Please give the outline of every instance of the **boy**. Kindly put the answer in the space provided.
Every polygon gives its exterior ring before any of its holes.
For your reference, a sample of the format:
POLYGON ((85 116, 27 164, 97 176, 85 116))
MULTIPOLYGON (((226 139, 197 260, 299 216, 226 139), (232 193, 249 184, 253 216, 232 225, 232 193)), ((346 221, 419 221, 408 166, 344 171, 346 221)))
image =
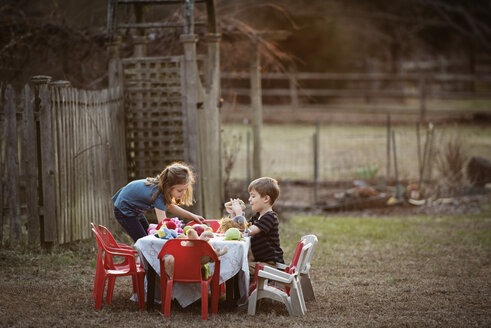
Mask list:
MULTIPOLYGON (((280 246, 279 231, 278 227, 279 223, 277 215, 273 210, 272 207, 279 195, 280 191, 278 184, 276 180, 268 177, 262 177, 251 182, 248 188, 249 196, 249 202, 254 213, 250 221, 252 224, 246 233, 251 237, 251 250, 249 260, 249 269, 252 280, 254 275, 256 263, 261 263, 275 268, 276 263, 284 263, 283 252, 280 246)), ((232 199, 232 205, 235 215, 242 215, 242 209, 238 199, 232 199)))

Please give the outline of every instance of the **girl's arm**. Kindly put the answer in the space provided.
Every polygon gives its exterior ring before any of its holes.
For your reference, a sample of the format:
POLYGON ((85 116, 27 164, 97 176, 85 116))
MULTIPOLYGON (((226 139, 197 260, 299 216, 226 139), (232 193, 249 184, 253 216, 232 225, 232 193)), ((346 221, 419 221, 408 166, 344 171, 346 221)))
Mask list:
POLYGON ((199 224, 201 224, 204 219, 203 217, 192 213, 176 205, 167 205, 167 209, 171 212, 180 217, 183 217, 194 221, 199 224))
POLYGON ((166 217, 166 212, 159 209, 155 208, 156 218, 157 216, 158 223, 161 223, 167 216, 166 217))

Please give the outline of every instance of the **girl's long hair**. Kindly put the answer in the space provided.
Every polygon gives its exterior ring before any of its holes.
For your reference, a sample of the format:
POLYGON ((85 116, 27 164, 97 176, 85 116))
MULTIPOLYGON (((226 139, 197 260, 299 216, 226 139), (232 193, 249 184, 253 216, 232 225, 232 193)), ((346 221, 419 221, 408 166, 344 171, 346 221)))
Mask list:
POLYGON ((193 202, 193 188, 192 186, 195 181, 194 174, 189 166, 181 162, 174 162, 167 166, 160 174, 155 177, 147 177, 146 185, 155 185, 156 192, 153 193, 151 200, 153 202, 161 194, 163 195, 166 206, 171 204, 191 206, 193 202), (180 199, 175 199, 170 196, 170 189, 174 186, 180 184, 186 185, 188 186, 182 198, 180 199))

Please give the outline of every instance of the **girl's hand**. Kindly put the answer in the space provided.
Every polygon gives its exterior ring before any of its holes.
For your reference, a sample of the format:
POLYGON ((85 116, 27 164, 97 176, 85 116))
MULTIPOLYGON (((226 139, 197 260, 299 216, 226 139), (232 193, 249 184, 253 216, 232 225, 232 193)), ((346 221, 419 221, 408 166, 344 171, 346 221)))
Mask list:
POLYGON ((198 224, 199 224, 203 223, 204 219, 202 216, 197 215, 193 214, 192 219, 194 221, 198 224))

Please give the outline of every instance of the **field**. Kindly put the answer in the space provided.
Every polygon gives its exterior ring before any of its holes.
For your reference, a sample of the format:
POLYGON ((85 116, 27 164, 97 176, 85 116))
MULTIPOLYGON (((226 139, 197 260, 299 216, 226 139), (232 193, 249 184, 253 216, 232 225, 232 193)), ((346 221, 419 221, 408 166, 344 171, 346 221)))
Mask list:
MULTIPOLYGON (((316 300, 307 303, 308 314, 301 318, 290 318, 282 304, 264 300, 256 316, 249 316, 244 309, 226 310, 219 306, 219 314, 210 317, 207 323, 201 323, 199 301, 183 310, 177 303, 173 304, 170 320, 165 318, 158 311, 138 313, 137 304, 129 300, 131 293, 131 281, 125 278, 117 278, 113 302, 100 311, 95 311, 92 293, 96 254, 94 239, 62 247, 55 247, 49 255, 46 251, 12 248, 0 250, 0 327, 193 327, 207 326, 228 327, 489 327, 491 323, 491 220, 490 194, 471 210, 455 215, 438 212, 396 216, 395 212, 384 215, 366 212, 332 216, 283 215, 281 225, 281 241, 288 262, 291 258, 296 241, 304 234, 316 233, 319 240, 311 271, 316 300)), ((127 236, 117 235, 118 240, 128 242, 127 236)))
MULTIPOLYGON (((385 126, 331 125, 321 123, 319 131, 319 179, 332 181, 357 179, 357 169, 365 167, 378 168, 377 176, 386 176, 387 158, 387 130, 385 126)), ((264 124, 262 131, 262 175, 268 175, 280 179, 303 179, 312 180, 314 175, 314 165, 313 136, 315 132, 315 125, 296 124, 282 125, 264 124)), ((462 141, 462 148, 468 156, 480 156, 491 159, 491 130, 489 126, 469 125, 434 125, 434 152, 442 151, 449 142, 458 138, 462 141)), ((225 124, 223 128, 224 149, 234 161, 231 179, 245 179, 250 176, 252 159, 252 127, 248 124, 225 124)), ((394 125, 393 129, 395 133, 398 175, 401 180, 417 180, 419 176, 418 155, 418 143, 416 125, 394 125)), ((423 126, 420 130, 420 153, 422 159, 427 130, 423 126)), ((394 178, 394 159, 391 145, 391 164, 389 178, 394 178)), ((433 178, 439 173, 433 164, 433 178)))

